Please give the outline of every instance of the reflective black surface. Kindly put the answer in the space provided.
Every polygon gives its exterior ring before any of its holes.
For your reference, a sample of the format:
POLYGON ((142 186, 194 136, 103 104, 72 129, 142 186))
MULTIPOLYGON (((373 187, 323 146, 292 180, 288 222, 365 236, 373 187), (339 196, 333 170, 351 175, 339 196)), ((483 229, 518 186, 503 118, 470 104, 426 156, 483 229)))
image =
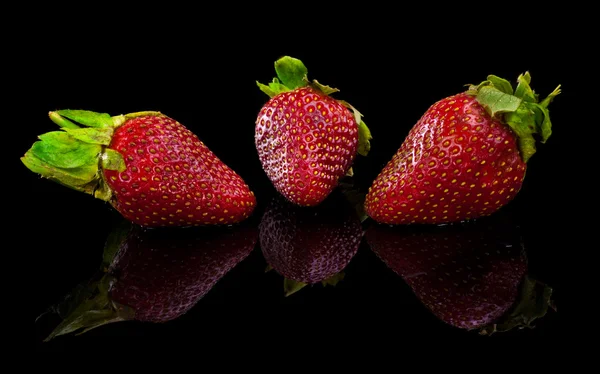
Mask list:
MULTIPOLYGON (((543 59, 533 54, 519 61, 503 56, 469 67, 458 61, 406 59, 402 68, 391 68, 387 51, 371 47, 351 59, 342 54, 328 55, 285 47, 246 60, 241 69, 237 59, 237 48, 247 43, 238 41, 224 52, 207 43, 199 56, 187 49, 179 50, 160 38, 153 41, 167 52, 155 58, 125 58, 107 65, 88 50, 77 54, 81 65, 69 66, 49 60, 36 72, 46 79, 77 76, 77 82, 61 85, 46 84, 36 91, 42 102, 28 113, 28 125, 20 129, 13 160, 22 155, 40 133, 55 129, 47 117, 48 111, 63 108, 95 110, 115 114, 156 109, 178 120, 201 138, 209 148, 246 180, 259 201, 254 214, 239 228, 230 228, 230 235, 239 236, 244 245, 224 244, 231 257, 203 258, 223 246, 214 230, 170 231, 165 234, 133 237, 137 242, 115 258, 103 257, 109 236, 123 223, 119 215, 107 204, 35 176, 21 165, 16 174, 24 197, 19 219, 27 224, 28 234, 22 237, 34 261, 33 304, 28 313, 35 322, 35 345, 39 350, 77 350, 107 342, 165 342, 202 336, 195 344, 216 345, 268 335, 272 344, 285 339, 308 342, 351 339, 363 343, 392 337, 410 340, 416 337, 449 338, 455 341, 538 342, 552 345, 566 329, 562 314, 567 293, 564 251, 572 241, 564 220, 570 201, 560 198, 564 187, 556 172, 567 167, 564 151, 570 142, 567 138, 569 96, 567 67, 549 68, 543 59), (354 206, 424 111, 437 100, 463 89, 464 84, 478 82, 491 73, 513 80, 525 70, 530 70, 535 91, 546 93, 563 83, 565 92, 552 104, 553 135, 530 161, 523 189, 483 233, 468 225, 460 229, 462 238, 477 233, 467 246, 459 241, 453 229, 444 227, 434 232, 412 228, 378 228, 369 218, 361 222, 354 206), (346 182, 357 192, 348 202, 341 191, 332 203, 305 213, 276 203, 280 199, 261 169, 254 146, 254 119, 267 97, 255 86, 255 80, 267 81, 273 77, 273 60, 284 54, 294 55, 304 60, 311 77, 341 90, 335 95, 360 109, 373 134, 371 154, 354 160, 354 177, 346 182), (139 322, 128 309, 123 321, 105 324, 80 335, 68 334, 43 342, 62 321, 58 314, 48 311, 83 282, 98 282, 108 275, 116 288, 121 278, 131 280, 114 305, 134 302, 151 312, 159 302, 147 277, 156 277, 157 286, 173 312, 139 322), (444 318, 439 310, 451 308, 473 327, 489 326, 510 314, 519 303, 524 278, 552 289, 552 302, 545 315, 531 322, 534 327, 484 335, 444 318), (450 263, 426 263, 420 268, 398 268, 386 263, 386 250, 402 246, 397 236, 411 239, 410 252, 446 250, 450 263), (414 292, 419 275, 455 271, 452 260, 477 270, 467 290, 462 289, 462 279, 445 284, 437 278, 427 279, 428 290, 414 292), (309 284, 286 297, 285 279, 309 284), (470 304, 486 312, 486 318, 465 315, 470 304), (174 264, 158 255, 171 249, 176 252, 174 264), (430 242, 448 236, 452 243, 444 248, 430 242), (507 252, 487 258, 483 247, 507 252), (483 251, 484 264, 472 259, 477 251, 483 251), (179 264, 196 268, 188 274, 189 267, 178 273, 179 264), (318 243, 332 246, 319 252, 318 243), (154 249, 148 258, 144 251, 154 249), (336 253, 326 252, 338 246, 336 253)), ((428 49, 416 44, 403 51, 406 56, 422 56, 428 49)))
MULTIPOLYGON (((219 339, 231 336, 260 333, 260 326, 284 325, 297 335, 339 333, 351 322, 350 331, 374 334, 397 332, 445 336, 461 340, 476 339, 492 334, 491 339, 524 339, 551 338, 560 331, 560 281, 551 265, 552 253, 540 249, 538 240, 526 235, 527 229, 515 216, 515 207, 508 207, 492 217, 456 225, 391 227, 374 223, 368 218, 362 222, 353 204, 360 201, 338 189, 318 208, 292 207, 273 190, 271 199, 243 224, 224 228, 144 229, 128 223, 108 209, 102 217, 107 220, 104 237, 91 238, 91 228, 67 239, 54 236, 65 243, 62 251, 49 259, 41 270, 45 278, 34 312, 41 313, 51 306, 36 322, 36 343, 44 349, 77 348, 108 336, 126 339, 178 337, 194 331, 219 339), (87 328, 93 328, 81 335, 74 334, 87 328), (293 320, 292 326, 285 325, 288 319, 293 320)), ((272 334, 285 334, 282 329, 272 334)))

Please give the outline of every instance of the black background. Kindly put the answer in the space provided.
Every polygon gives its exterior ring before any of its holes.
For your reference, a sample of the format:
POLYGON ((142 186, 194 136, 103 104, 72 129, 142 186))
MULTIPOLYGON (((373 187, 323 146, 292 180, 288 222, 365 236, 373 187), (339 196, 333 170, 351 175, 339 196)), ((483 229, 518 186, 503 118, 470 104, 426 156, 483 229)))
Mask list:
MULTIPOLYGON (((391 338, 394 345, 420 338, 515 345, 521 342, 555 346, 566 329, 560 311, 568 299, 562 252, 571 242, 564 222, 570 203, 561 197, 565 182, 560 173, 570 162, 563 156, 570 145, 571 110, 577 103, 572 66, 586 59, 577 56, 581 48, 564 37, 501 42, 465 24, 442 27, 429 36, 418 26, 398 26, 372 33, 357 27, 351 36, 331 25, 298 26, 257 23, 237 24, 232 21, 209 24, 210 14, 183 22, 153 13, 134 21, 126 17, 71 18, 68 25, 46 25, 40 35, 44 42, 32 62, 35 85, 27 95, 37 104, 29 107, 26 123, 20 125, 13 158, 22 156, 39 134, 56 129, 46 114, 54 109, 86 109, 114 115, 153 109, 176 119, 198 135, 209 148, 245 179, 257 196, 260 212, 274 191, 260 166, 254 146, 254 120, 267 96, 258 89, 254 81, 269 82, 274 76, 273 61, 286 54, 304 60, 310 78, 341 90, 334 97, 348 101, 361 111, 373 135, 371 155, 356 160, 357 182, 366 188, 400 145, 413 124, 431 104, 493 74, 514 81, 521 72, 530 71, 534 90, 544 97, 560 83, 564 90, 550 106, 554 133, 531 159, 523 188, 511 205, 521 222, 533 272, 554 288, 559 313, 550 313, 535 329, 487 338, 452 328, 435 319, 418 301, 407 286, 375 257, 364 242, 347 270, 347 278, 335 288, 315 287, 285 299, 281 279, 274 273, 263 274, 265 263, 259 250, 255 250, 186 315, 162 326, 127 322, 105 326, 81 336, 69 336, 47 343, 40 343, 53 322, 44 320, 35 326, 35 347, 41 350, 77 350, 108 342, 135 346, 143 342, 161 345, 187 339, 202 347, 250 346, 265 338, 271 348, 285 341, 303 346, 327 347, 348 344, 371 347, 391 338)), ((29 309, 31 321, 76 284, 90 276, 99 264, 104 240, 119 216, 105 203, 41 179, 20 165, 16 168, 20 191, 27 195, 21 213, 30 233, 23 238, 34 263, 33 305, 29 309)))

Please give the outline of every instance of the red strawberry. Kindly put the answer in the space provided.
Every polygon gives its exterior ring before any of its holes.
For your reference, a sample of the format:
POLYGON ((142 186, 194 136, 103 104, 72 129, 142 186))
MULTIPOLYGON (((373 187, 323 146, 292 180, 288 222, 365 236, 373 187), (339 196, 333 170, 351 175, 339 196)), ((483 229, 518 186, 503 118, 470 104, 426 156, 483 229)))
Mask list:
POLYGON ((43 134, 21 160, 31 170, 45 177, 108 202, 127 219, 142 226, 180 226, 229 224, 245 220, 255 208, 256 199, 242 178, 220 160, 191 132, 177 121, 158 112, 142 112, 116 116, 80 110, 61 110, 49 113, 51 120, 62 127, 62 131, 56 131, 43 134))
POLYGON ((260 245, 267 263, 287 280, 286 287, 289 295, 306 284, 313 284, 325 281, 342 271, 349 263, 358 250, 363 234, 361 223, 356 212, 345 198, 335 190, 321 205, 312 208, 300 207, 277 195, 267 207, 259 225, 260 245))
POLYGON ((72 301, 66 305, 70 310, 66 314, 62 323, 51 333, 47 339, 82 329, 87 330, 108 323, 130 320, 160 323, 172 320, 186 313, 204 297, 224 275, 249 255, 255 245, 258 234, 255 226, 196 228, 174 231, 170 228, 148 229, 130 224, 112 234, 105 248, 103 269, 100 273, 100 280, 94 279, 68 298, 72 301))
POLYGON ((542 143, 551 135, 551 125, 547 106, 560 91, 559 87, 540 103, 529 85, 530 77, 528 73, 518 77, 518 86, 514 92, 509 82, 491 75, 479 86, 471 86, 468 91, 443 99, 431 106, 411 130, 398 151, 383 169, 373 183, 366 198, 366 213, 377 222, 392 224, 425 223, 442 223, 466 220, 492 214, 512 200, 520 190, 526 170, 526 163, 535 151, 534 134, 540 134, 542 143))
POLYGON ((275 68, 279 79, 275 78, 268 86, 258 83, 262 91, 268 94, 271 98, 262 108, 256 120, 255 135, 255 144, 263 169, 277 190, 290 201, 300 206, 314 206, 320 204, 338 184, 339 179, 349 171, 357 154, 366 155, 369 149, 370 132, 361 119, 361 114, 346 102, 337 100, 328 95, 339 90, 320 85, 317 81, 309 82, 306 77, 307 69, 300 60, 286 56, 275 62, 275 68))
POLYGON ((551 289, 527 276, 527 260, 518 231, 514 225, 503 217, 490 217, 483 220, 442 226, 419 225, 409 226, 393 226, 374 224, 366 230, 366 240, 370 247, 385 264, 403 278, 423 304, 444 322, 462 329, 481 329, 485 333, 501 330, 507 330, 520 325, 530 326, 532 321, 544 315, 549 305, 551 289))

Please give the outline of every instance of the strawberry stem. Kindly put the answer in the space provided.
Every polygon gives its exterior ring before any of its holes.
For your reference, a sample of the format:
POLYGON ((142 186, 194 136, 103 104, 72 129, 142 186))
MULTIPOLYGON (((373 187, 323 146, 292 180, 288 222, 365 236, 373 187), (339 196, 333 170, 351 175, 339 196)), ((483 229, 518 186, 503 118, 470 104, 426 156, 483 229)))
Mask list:
POLYGON ((552 126, 548 109, 548 105, 560 92, 560 85, 549 95, 542 102, 538 102, 538 97, 530 87, 531 75, 527 72, 517 78, 518 85, 514 91, 509 81, 490 74, 485 81, 476 86, 471 85, 467 92, 475 96, 477 101, 481 104, 490 116, 495 117, 510 127, 517 136, 520 153, 523 160, 527 162, 536 151, 534 134, 538 134, 542 143, 546 142, 552 132, 552 126))

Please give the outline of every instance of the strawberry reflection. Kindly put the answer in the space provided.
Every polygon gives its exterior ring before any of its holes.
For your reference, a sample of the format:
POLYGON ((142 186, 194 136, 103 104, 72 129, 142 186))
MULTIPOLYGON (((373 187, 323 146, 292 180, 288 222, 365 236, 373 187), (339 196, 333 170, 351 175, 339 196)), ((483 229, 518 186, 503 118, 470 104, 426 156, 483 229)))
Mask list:
POLYGON ((89 281, 78 286, 64 301, 52 309, 64 319, 45 340, 73 332, 83 332, 109 323, 132 320, 158 323, 172 320, 187 312, 212 289, 221 278, 251 253, 258 238, 257 229, 249 224, 225 227, 174 229, 167 228, 147 229, 124 221, 110 234, 105 246, 103 263, 98 274, 89 281))
POLYGON ((336 190, 322 203, 316 207, 300 207, 289 202, 277 194, 266 208, 259 225, 260 244, 263 255, 270 267, 285 278, 284 289, 288 296, 306 285, 320 283, 334 285, 343 278, 342 270, 346 267, 357 252, 363 235, 363 231, 359 217, 355 209, 340 191, 336 190))
POLYGON ((477 330, 483 334, 509 330, 515 327, 531 327, 534 320, 545 315, 551 303, 552 289, 527 275, 528 262, 518 229, 508 216, 500 214, 474 221, 440 226, 424 225, 393 226, 374 224, 366 230, 366 241, 377 256, 391 269, 403 278, 423 304, 436 316, 447 324, 466 330, 477 330))

